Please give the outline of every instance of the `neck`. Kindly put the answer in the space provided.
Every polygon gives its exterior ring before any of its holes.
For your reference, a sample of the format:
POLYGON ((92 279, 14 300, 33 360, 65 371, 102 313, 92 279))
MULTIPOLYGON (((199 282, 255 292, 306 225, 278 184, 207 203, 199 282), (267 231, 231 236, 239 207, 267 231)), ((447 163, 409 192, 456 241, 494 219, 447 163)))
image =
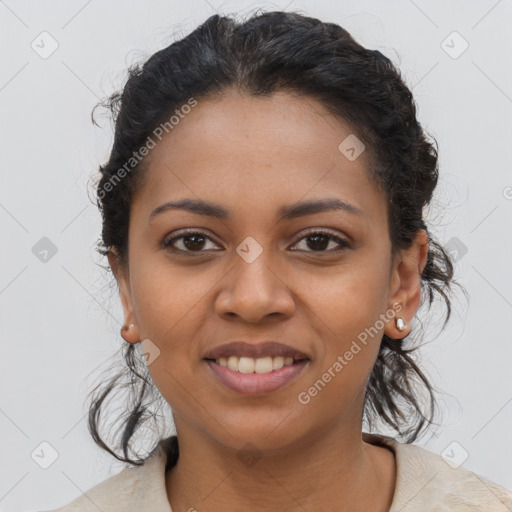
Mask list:
POLYGON ((386 449, 363 443, 360 429, 344 429, 339 425, 308 439, 303 439, 280 449, 260 451, 254 447, 246 446, 242 451, 222 445, 187 425, 182 429, 177 427, 181 422, 175 418, 178 434, 180 455, 177 464, 166 476, 166 484, 169 501, 174 512, 207 510, 212 512, 247 509, 255 512, 312 510, 357 512, 370 509, 375 512, 388 511, 393 496, 395 475, 393 454, 386 449))

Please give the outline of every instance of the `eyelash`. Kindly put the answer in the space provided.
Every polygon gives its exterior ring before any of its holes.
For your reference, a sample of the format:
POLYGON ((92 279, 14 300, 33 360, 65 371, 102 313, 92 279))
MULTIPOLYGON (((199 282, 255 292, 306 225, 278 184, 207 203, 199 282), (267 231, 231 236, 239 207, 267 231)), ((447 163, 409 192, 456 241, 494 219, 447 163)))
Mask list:
MULTIPOLYGON (((349 248, 350 248, 350 244, 337 236, 328 231, 318 229, 307 233, 298 240, 294 245, 305 239, 306 239, 315 235, 322 235, 327 236, 330 240, 334 241, 340 245, 340 247, 334 250, 330 250, 316 251, 312 250, 302 251, 303 252, 314 253, 322 255, 323 254, 336 254, 349 248)), ((205 234, 206 233, 199 231, 191 230, 189 231, 183 232, 179 235, 169 240, 164 240, 162 243, 162 247, 176 253, 182 253, 199 254, 207 252, 203 250, 195 251, 178 249, 172 245, 175 241, 190 237, 194 235, 201 235, 202 237, 215 243, 213 239, 205 234)))

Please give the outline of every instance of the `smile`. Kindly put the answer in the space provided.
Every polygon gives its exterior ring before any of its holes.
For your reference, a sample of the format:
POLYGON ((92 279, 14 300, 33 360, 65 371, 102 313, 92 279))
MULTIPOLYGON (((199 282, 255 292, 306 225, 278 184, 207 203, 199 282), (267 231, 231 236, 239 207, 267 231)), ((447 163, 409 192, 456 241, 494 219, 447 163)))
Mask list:
POLYGON ((256 359, 245 357, 230 356, 229 358, 221 358, 217 360, 205 359, 206 364, 217 381, 225 387, 240 394, 249 395, 260 395, 269 393, 277 390, 297 379, 300 374, 310 361, 307 359, 295 360, 291 357, 284 358, 280 356, 274 357, 265 357, 256 359))
POLYGON ((284 357, 280 356, 272 357, 270 356, 258 358, 246 357, 230 356, 229 358, 223 357, 215 360, 216 363, 231 370, 246 374, 255 373, 262 374, 281 369, 285 366, 291 366, 294 362, 294 357, 284 357))

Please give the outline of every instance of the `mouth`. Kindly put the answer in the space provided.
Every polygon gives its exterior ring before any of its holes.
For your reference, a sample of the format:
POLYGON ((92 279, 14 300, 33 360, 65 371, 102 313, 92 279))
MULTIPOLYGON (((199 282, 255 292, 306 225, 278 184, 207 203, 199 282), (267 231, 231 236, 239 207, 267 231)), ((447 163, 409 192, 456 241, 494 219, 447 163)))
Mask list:
MULTIPOLYGON (((232 370, 227 366, 223 366, 213 360, 206 359, 205 361, 216 382, 221 384, 221 386, 235 392, 239 395, 252 396, 259 396, 268 394, 276 391, 284 387, 297 379, 304 369, 309 363, 309 359, 294 361, 290 364, 284 365, 280 368, 258 373, 254 371, 250 373, 245 373, 238 370, 232 370)), ((249 365, 245 369, 250 370, 249 365)), ((251 361, 248 365, 253 364, 251 361)))
POLYGON ((257 344, 252 344, 241 342, 234 342, 210 350, 203 359, 218 383, 242 395, 260 395, 272 392, 294 381, 301 373, 311 360, 306 354, 290 346, 275 342, 269 342, 257 344))
POLYGON ((254 373, 259 374, 264 374, 277 371, 285 367, 291 366, 300 362, 307 361, 309 358, 301 357, 295 358, 291 356, 284 357, 282 356, 270 356, 255 358, 244 356, 240 357, 233 355, 229 357, 211 358, 205 358, 206 361, 209 361, 226 368, 230 370, 246 374, 250 374, 254 373))

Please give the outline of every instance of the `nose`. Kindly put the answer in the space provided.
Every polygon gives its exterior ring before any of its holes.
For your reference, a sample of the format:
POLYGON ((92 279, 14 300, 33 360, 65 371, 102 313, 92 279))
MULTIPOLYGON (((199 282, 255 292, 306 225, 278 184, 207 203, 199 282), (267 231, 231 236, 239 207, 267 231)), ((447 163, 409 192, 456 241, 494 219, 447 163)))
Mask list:
POLYGON ((247 322, 256 324, 262 322, 267 317, 273 317, 283 319, 289 318, 293 315, 296 306, 292 289, 286 281, 286 273, 282 271, 278 265, 271 263, 264 255, 264 251, 256 260, 249 263, 242 258, 237 257, 233 267, 222 280, 222 288, 218 294, 215 303, 215 310, 218 315, 227 318, 236 317, 247 322))

